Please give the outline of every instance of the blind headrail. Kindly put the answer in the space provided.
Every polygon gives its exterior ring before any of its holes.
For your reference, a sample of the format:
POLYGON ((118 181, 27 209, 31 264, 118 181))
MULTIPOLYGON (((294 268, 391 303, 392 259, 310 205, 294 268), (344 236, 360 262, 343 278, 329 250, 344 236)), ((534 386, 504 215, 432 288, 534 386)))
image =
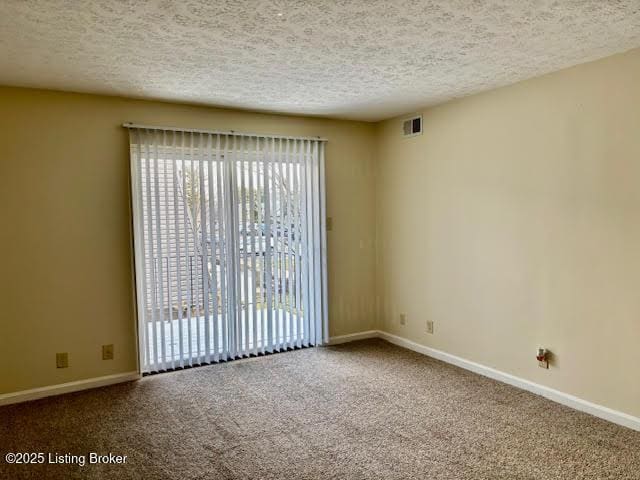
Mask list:
POLYGON ((240 132, 232 130, 226 131, 217 130, 195 129, 182 128, 176 127, 147 125, 130 123, 124 123, 122 126, 129 129, 141 129, 167 131, 178 132, 182 132, 199 133, 219 135, 238 136, 260 138, 273 138, 293 140, 308 140, 313 141, 328 142, 328 138, 318 137, 305 137, 252 133, 240 132))

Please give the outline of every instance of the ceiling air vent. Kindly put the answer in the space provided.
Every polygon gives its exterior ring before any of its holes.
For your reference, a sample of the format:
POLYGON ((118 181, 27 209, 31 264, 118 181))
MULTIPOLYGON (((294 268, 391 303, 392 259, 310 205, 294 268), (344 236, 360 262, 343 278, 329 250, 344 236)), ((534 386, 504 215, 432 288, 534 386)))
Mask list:
POLYGON ((421 115, 404 120, 403 125, 403 137, 409 137, 422 134, 422 116, 421 115))

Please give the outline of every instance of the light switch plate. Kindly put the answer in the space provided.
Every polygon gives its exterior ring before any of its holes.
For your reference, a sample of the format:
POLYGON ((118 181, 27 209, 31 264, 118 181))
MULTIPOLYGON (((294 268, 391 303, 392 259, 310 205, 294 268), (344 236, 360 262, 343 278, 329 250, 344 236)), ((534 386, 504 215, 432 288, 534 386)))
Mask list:
POLYGON ((329 231, 333 230, 333 218, 331 217, 327 217, 326 220, 326 230, 329 231))

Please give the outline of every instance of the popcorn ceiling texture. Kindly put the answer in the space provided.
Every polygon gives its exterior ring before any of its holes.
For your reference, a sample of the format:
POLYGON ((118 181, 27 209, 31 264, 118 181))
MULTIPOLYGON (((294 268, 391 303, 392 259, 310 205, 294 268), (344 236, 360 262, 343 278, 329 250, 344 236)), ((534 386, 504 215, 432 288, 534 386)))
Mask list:
POLYGON ((636 0, 489 1, 343 0, 306 1, 282 0, 190 0, 176 1, 92 0, 3 0, 0 4, 0 84, 130 96, 302 114, 315 114, 376 121, 443 101, 500 86, 640 46, 640 2, 636 0))

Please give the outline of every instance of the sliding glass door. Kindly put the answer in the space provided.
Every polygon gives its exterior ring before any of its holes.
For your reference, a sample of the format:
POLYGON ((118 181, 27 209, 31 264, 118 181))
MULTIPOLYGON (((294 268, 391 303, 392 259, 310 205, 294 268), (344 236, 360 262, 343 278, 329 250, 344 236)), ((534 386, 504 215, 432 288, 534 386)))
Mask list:
POLYGON ((326 237, 324 223, 324 143, 320 140, 251 136, 223 133, 131 128, 131 156, 138 318, 141 368, 143 372, 161 371, 325 343, 328 335, 326 295, 326 237))

